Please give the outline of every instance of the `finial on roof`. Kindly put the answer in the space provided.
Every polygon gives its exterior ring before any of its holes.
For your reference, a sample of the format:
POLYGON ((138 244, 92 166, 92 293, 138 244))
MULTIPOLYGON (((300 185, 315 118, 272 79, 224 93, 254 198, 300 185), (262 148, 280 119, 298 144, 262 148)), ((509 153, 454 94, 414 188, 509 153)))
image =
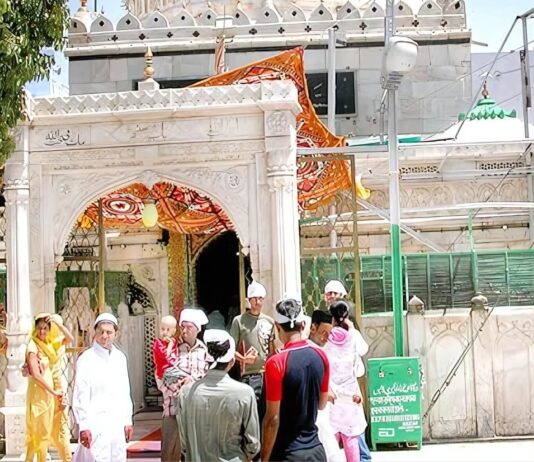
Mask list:
POLYGON ((79 7, 78 12, 87 12, 87 0, 81 0, 80 3, 80 9, 79 7))
POLYGON ((484 99, 488 99, 487 98, 489 95, 489 93, 487 89, 486 83, 484 83, 482 93, 481 93, 484 99))
POLYGON ((145 61, 144 76, 145 80, 152 79, 155 72, 154 68, 152 67, 153 61, 153 54, 150 47, 148 45, 147 47, 144 55, 145 61))
POLYGON ((147 45, 144 56, 145 62, 144 75, 144 79, 138 83, 138 90, 143 91, 154 91, 159 90, 160 86, 158 82, 153 79, 155 71, 152 65, 153 63, 153 54, 150 47, 147 45))
POLYGON ((105 15, 105 13, 103 5, 102 5, 100 14, 103 15, 105 15))

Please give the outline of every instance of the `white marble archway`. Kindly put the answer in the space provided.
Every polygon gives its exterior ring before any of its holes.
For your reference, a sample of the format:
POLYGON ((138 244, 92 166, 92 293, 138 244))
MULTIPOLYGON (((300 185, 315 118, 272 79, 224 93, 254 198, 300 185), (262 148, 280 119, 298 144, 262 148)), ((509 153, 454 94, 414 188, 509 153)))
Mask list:
POLYGON ((268 303, 300 289, 299 243, 296 179, 296 141, 295 116, 300 111, 296 88, 288 81, 222 87, 129 92, 29 100, 27 122, 20 125, 16 133, 17 148, 7 164, 4 174, 7 218, 8 328, 8 356, 6 406, 3 411, 6 416, 7 454, 16 457, 24 451, 25 382, 20 372, 24 359, 25 342, 30 331, 32 315, 38 311, 54 311, 55 267, 61 259, 68 234, 75 220, 87 205, 103 195, 134 182, 140 182, 150 187, 158 181, 165 181, 195 189, 213 198, 224 208, 234 225, 244 249, 249 252, 254 273, 268 289, 268 303))

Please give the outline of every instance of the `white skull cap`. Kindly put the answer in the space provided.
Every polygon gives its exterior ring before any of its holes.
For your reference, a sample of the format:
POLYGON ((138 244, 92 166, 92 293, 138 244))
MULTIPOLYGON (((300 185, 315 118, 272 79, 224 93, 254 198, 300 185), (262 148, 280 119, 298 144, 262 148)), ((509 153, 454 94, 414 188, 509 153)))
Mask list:
POLYGON ((261 284, 255 281, 252 281, 248 287, 247 292, 247 297, 248 299, 256 297, 261 298, 265 298, 266 296, 266 291, 265 287, 261 284))
POLYGON ((209 323, 209 321, 205 313, 201 309, 187 308, 182 310, 179 323, 181 327, 183 322, 189 322, 195 325, 196 329, 200 331, 202 326, 209 323))
POLYGON ((118 323, 117 319, 114 315, 110 313, 104 312, 105 313, 101 313, 95 320, 94 325, 95 329, 97 325, 101 322, 108 322, 113 324, 117 327, 118 327, 118 323))
POLYGON ((325 294, 329 292, 332 292, 340 294, 344 297, 348 294, 343 284, 338 280, 330 280, 326 285, 324 291, 325 294))
POLYGON ((230 345, 229 349, 225 355, 215 360, 215 362, 225 363, 229 363, 233 359, 235 355, 235 342, 232 336, 227 332, 223 330, 215 329, 207 329, 204 334, 204 343, 212 343, 222 344, 227 341, 228 341, 230 345))

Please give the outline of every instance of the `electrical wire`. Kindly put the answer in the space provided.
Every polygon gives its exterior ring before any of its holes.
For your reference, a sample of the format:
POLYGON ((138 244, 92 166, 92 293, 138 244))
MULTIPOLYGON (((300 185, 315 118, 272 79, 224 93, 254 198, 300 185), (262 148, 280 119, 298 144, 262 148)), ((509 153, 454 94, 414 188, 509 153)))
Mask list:
POLYGON ((456 362, 455 362, 450 371, 441 385, 434 393, 431 399, 428 407, 423 415, 422 420, 424 421, 429 415, 431 411, 443 393, 451 383, 463 361, 473 346, 475 342, 485 326, 486 323, 492 314, 495 308, 502 297, 502 293, 498 295, 498 296, 495 302, 480 325, 475 333, 469 341, 467 345, 456 362))

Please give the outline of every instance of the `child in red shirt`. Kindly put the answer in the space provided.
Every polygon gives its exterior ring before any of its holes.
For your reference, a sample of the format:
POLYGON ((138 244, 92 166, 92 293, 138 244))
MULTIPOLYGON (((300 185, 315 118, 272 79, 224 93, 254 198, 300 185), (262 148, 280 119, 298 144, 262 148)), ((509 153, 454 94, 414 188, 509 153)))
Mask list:
POLYGON ((176 358, 177 343, 175 337, 177 325, 177 320, 172 316, 165 316, 161 319, 159 337, 154 341, 153 348, 153 356, 155 367, 155 376, 159 387, 159 383, 163 378, 164 372, 173 363, 176 358))

